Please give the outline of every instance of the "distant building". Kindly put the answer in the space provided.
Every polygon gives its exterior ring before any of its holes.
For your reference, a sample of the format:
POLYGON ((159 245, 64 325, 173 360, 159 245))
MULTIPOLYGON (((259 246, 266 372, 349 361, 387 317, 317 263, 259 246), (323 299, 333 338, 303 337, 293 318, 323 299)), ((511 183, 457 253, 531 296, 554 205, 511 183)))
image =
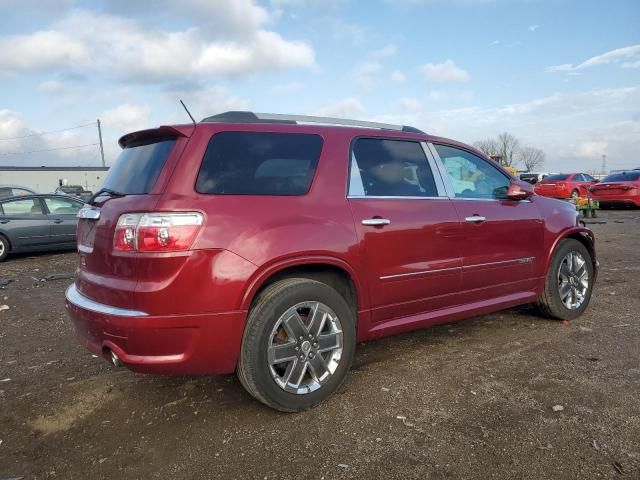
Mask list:
POLYGON ((87 190, 96 191, 102 183, 109 167, 86 167, 82 166, 74 167, 44 167, 0 166, 0 184, 14 184, 27 186, 32 188, 39 192, 44 193, 52 192, 59 186, 64 184, 69 185, 80 185, 87 190))

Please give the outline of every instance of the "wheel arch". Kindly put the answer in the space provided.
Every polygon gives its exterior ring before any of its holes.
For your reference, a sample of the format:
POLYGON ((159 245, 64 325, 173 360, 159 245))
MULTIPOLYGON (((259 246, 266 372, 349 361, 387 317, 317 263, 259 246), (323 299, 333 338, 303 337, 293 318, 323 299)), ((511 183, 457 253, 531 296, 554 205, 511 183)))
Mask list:
POLYGON ((273 264, 263 269, 253 278, 243 296, 241 306, 242 310, 249 310, 259 293, 272 283, 287 278, 307 278, 328 284, 338 291, 352 308, 356 319, 358 311, 367 308, 363 288, 360 281, 353 268, 346 262, 338 258, 321 256, 304 256, 273 264))
POLYGON ((562 232, 555 240, 546 260, 545 269, 545 275, 548 270, 555 252, 562 241, 566 239, 573 239, 578 241, 583 244, 590 254, 593 264, 594 272, 597 272, 597 267, 598 263, 596 257, 594 233, 590 229, 583 227, 574 227, 562 232))

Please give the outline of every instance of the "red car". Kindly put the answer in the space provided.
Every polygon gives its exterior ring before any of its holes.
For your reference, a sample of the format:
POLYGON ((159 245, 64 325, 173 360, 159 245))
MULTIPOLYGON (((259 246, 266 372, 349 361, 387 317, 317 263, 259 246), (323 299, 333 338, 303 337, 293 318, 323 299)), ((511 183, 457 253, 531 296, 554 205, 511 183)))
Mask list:
POLYGON ((316 405, 340 385, 350 367, 356 343, 533 302, 547 315, 561 319, 576 319, 588 306, 596 273, 593 232, 578 224, 573 205, 534 195, 530 184, 515 179, 496 163, 466 144, 426 134, 410 127, 323 118, 230 112, 187 125, 165 126, 124 135, 119 142, 123 152, 109 172, 103 187, 81 212, 77 236, 79 261, 75 282, 66 292, 67 307, 79 339, 89 350, 133 371, 175 375, 237 373, 244 387, 259 401, 282 411, 299 411, 316 405))
POLYGON ((640 170, 633 170, 612 174, 606 177, 599 183, 591 187, 590 192, 592 197, 600 202, 600 205, 604 207, 613 206, 631 206, 640 207, 640 170))
POLYGON ((542 180, 535 184, 534 191, 539 195, 561 199, 574 199, 586 196, 591 186, 599 181, 587 174, 581 173, 570 173, 568 174, 553 174, 546 177, 542 180))

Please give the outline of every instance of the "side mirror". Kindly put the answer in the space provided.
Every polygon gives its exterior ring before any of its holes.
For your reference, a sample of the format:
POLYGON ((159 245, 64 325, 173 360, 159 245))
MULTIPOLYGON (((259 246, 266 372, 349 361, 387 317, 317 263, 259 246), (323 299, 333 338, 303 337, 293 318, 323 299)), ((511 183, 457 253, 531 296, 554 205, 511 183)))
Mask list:
POLYGON ((534 195, 534 186, 526 182, 520 181, 514 181, 509 185, 506 197, 512 200, 524 200, 529 198, 534 195))

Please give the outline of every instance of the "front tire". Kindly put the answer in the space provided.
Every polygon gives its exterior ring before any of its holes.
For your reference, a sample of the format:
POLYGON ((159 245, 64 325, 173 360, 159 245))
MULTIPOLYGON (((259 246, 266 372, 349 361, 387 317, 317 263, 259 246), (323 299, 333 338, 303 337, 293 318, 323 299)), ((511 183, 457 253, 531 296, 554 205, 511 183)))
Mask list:
POLYGON ((545 288, 536 305, 540 312, 547 317, 563 320, 569 320, 577 318, 586 310, 592 294, 594 274, 592 257, 586 247, 579 241, 572 239, 566 239, 561 241, 554 253, 549 269, 546 276, 545 288))
POLYGON ((339 387, 351 366, 356 342, 354 313, 343 297, 329 285, 313 280, 301 278, 290 278, 273 283, 261 292, 250 310, 243 338, 238 368, 238 376, 245 389, 259 401, 277 410, 288 412, 302 411, 311 408, 326 399, 339 387))

